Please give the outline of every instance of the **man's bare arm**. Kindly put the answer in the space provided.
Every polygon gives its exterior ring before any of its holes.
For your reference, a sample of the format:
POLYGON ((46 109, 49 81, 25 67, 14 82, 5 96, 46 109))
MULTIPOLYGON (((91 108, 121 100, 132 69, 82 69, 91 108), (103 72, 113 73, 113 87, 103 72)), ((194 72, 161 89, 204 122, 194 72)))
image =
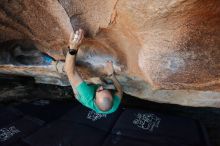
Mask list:
POLYGON ((72 87, 73 88, 74 88, 82 82, 83 82, 83 80, 79 74, 76 68, 75 63, 76 57, 75 55, 73 56, 68 53, 67 52, 66 61, 67 63, 68 61, 67 65, 65 62, 65 70, 70 83, 72 87))
POLYGON ((116 93, 115 93, 121 100, 123 96, 123 89, 121 85, 117 79, 115 75, 115 74, 114 72, 111 76, 111 78, 116 89, 116 93))
MULTIPOLYGON (((65 65, 65 71, 69 80, 70 83, 73 89, 82 82, 83 82, 83 80, 79 74, 77 70, 75 65, 76 61, 76 55, 72 55, 68 52, 66 56, 65 65)), ((81 44, 83 37, 83 32, 81 29, 75 32, 77 33, 74 34, 72 33, 70 37, 69 44, 70 49, 74 49, 78 51, 79 47, 77 47, 81 44)))
POLYGON ((122 99, 123 91, 122 87, 116 77, 115 74, 113 66, 113 63, 110 61, 109 60, 106 64, 106 67, 105 68, 108 75, 111 75, 111 78, 116 89, 117 90, 115 94, 119 97, 121 98, 119 99, 122 99))

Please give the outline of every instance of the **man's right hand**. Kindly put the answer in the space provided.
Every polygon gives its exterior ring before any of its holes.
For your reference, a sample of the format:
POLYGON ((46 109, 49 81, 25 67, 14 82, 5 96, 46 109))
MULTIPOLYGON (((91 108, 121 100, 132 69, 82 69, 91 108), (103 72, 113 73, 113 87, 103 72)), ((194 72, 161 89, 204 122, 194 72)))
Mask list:
POLYGON ((69 45, 70 49, 77 49, 77 51, 80 44, 81 44, 84 37, 84 31, 81 29, 77 30, 74 34, 74 32, 71 33, 69 41, 69 45))
MULTIPOLYGON (((84 33, 82 29, 77 30, 74 34, 74 32, 72 32, 69 40, 69 48, 72 49, 78 50, 79 49, 79 45, 81 44, 84 37, 84 33)), ((67 74, 68 75, 75 74, 76 71, 75 64, 76 55, 71 55, 70 56, 69 51, 66 56, 64 70, 67 74)))
MULTIPOLYGON (((76 54, 74 55, 72 55, 68 52, 66 56, 65 65, 64 64, 64 69, 66 73, 70 83, 73 88, 80 84, 83 80, 77 71, 76 68, 75 64, 76 60, 76 54)), ((74 49, 78 50, 79 49, 79 45, 81 44, 84 37, 84 34, 82 29, 80 29, 76 31, 76 33, 72 32, 69 40, 69 45, 70 49, 74 49)))

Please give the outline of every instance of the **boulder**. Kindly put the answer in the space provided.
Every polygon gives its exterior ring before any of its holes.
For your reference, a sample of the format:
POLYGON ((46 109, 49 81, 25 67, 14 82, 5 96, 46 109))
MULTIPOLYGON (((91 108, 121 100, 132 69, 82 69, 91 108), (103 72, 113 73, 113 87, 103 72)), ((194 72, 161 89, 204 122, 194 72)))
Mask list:
POLYGON ((71 25, 70 20, 63 7, 59 3, 58 1, 50 0, 40 0, 36 1, 30 0, 14 0, 16 1, 2 0, 0 6, 0 42, 11 40, 25 39, 35 41, 35 45, 37 45, 40 50, 49 54, 57 59, 63 58, 62 49, 67 48, 68 39, 71 31, 73 30, 71 25))
POLYGON ((41 51, 51 56, 56 60, 64 60, 70 32, 79 28, 83 28, 86 32, 86 38, 83 43, 77 57, 78 65, 83 76, 87 79, 96 76, 103 75, 103 69, 105 61, 112 60, 118 74, 124 78, 129 78, 130 84, 124 84, 126 87, 126 92, 143 98, 161 102, 166 102, 196 106, 215 106, 219 107, 220 92, 220 4, 220 0, 214 0, 205 1, 197 0, 171 0, 167 1, 153 0, 146 1, 136 0, 82 0, 40 0, 36 1, 32 0, 3 0, 0 5, 0 42, 15 40, 30 40, 41 51), (145 85, 153 90, 169 92, 166 97, 162 96, 164 92, 150 97, 144 95, 150 92, 145 85), (203 104, 208 99, 219 103, 203 104), (197 95, 198 100, 203 99, 202 102, 196 100, 192 101, 197 95), (193 90, 193 96, 189 96, 190 92, 187 90, 193 90), (191 98, 187 98, 187 102, 183 102, 186 96, 191 98), (130 89, 125 85, 131 85, 130 89), (173 96, 168 96, 173 92, 173 96), (178 95, 178 99, 174 97, 178 95), (139 89, 138 85, 142 86, 139 89))
MULTIPOLYGON (((191 0, 193 1, 186 0, 156 1, 133 1, 129 0, 111 1, 106 0, 102 1, 94 0, 88 0, 84 1, 76 0, 60 0, 61 5, 64 7, 71 20, 73 28, 83 27, 90 35, 93 38, 88 45, 95 50, 100 58, 102 55, 104 61, 107 56, 113 56, 121 65, 122 70, 131 75, 137 76, 148 82, 156 89, 186 89, 209 90, 220 90, 220 36, 220 2, 217 0, 205 1, 191 0)), ((92 59, 89 62, 97 67, 97 62, 91 61, 92 59)), ((89 54, 88 49, 83 54, 89 54)))

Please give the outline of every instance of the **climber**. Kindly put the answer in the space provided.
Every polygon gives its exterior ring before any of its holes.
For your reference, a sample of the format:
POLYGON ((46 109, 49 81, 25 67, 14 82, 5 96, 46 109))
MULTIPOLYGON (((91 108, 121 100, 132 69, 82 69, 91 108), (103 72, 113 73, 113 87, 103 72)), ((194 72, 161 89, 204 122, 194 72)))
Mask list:
POLYGON ((82 104, 98 113, 102 113, 107 114, 111 113, 117 110, 121 101, 123 92, 120 84, 116 78, 113 66, 113 63, 110 61, 106 62, 105 71, 106 69, 107 74, 112 80, 116 90, 114 93, 109 90, 105 89, 102 85, 94 84, 89 84, 84 81, 83 80, 77 71, 75 64, 76 60, 76 56, 80 45, 81 44, 84 37, 84 33, 82 29, 78 29, 75 33, 71 33, 70 39, 69 42, 69 49, 66 56, 65 64, 64 69, 66 73, 70 83, 73 89, 76 99, 82 104))

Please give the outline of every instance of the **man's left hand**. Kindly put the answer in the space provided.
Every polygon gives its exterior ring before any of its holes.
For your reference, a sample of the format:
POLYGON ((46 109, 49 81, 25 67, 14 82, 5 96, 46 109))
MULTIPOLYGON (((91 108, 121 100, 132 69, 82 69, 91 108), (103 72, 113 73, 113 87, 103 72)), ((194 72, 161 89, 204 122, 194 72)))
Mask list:
POLYGON ((114 73, 113 62, 111 61, 107 61, 106 64, 105 68, 107 75, 112 75, 114 73))

